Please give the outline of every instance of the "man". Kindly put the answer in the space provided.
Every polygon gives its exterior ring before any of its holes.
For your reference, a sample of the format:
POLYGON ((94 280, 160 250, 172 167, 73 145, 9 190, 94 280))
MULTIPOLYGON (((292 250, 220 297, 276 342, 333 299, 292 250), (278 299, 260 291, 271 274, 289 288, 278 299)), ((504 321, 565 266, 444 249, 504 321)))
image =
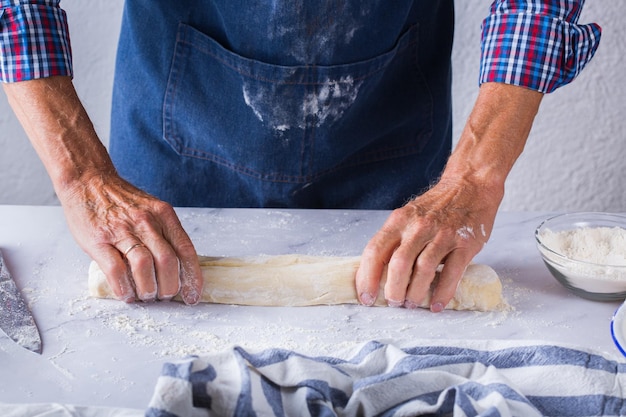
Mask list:
POLYGON ((385 295, 390 305, 414 308, 423 300, 440 263, 444 266, 430 308, 441 312, 452 296, 466 266, 488 240, 503 193, 505 179, 523 148, 543 95, 571 81, 594 54, 601 36, 599 26, 577 24, 583 0, 495 1, 484 24, 479 96, 455 150, 451 155, 450 57, 454 21, 452 0, 429 1, 403 0, 397 2, 348 0, 333 2, 241 2, 230 0, 135 0, 126 2, 118 52, 109 159, 74 91, 65 18, 57 0, 2 1, 2 73, 6 93, 49 173, 75 239, 102 268, 117 297, 123 300, 168 300, 179 292, 189 305, 198 302, 202 283, 195 250, 170 206, 357 208, 396 209, 365 248, 355 282, 362 304, 373 304, 384 265, 389 265, 385 295))

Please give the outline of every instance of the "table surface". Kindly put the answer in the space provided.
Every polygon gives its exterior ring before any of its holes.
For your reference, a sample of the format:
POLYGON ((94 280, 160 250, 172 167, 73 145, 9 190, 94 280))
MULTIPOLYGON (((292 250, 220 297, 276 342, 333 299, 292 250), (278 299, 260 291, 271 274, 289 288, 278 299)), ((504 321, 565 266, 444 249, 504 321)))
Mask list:
MULTIPOLYGON (((610 335, 610 321, 620 303, 588 301, 571 294, 548 273, 535 246, 534 231, 540 222, 554 213, 498 213, 491 239, 473 261, 490 265, 501 277, 510 310, 489 313, 452 311, 435 314, 428 311, 352 305, 303 307, 250 307, 205 304, 191 307, 178 303, 126 304, 113 300, 92 299, 87 296, 87 273, 90 260, 77 245, 69 232, 60 207, 0 206, 0 246, 8 266, 31 307, 43 339, 43 355, 37 355, 18 346, 0 332, 0 402, 21 403, 59 402, 68 404, 146 409, 163 363, 188 356, 218 351, 237 345, 252 349, 280 347, 314 355, 325 355, 370 340, 405 343, 418 339, 531 340, 569 344, 598 351, 622 361, 610 335)), ((369 239, 384 222, 390 212, 374 211, 240 209, 185 209, 177 211, 199 254, 216 256, 271 255, 292 253, 341 256, 359 255, 369 239)))

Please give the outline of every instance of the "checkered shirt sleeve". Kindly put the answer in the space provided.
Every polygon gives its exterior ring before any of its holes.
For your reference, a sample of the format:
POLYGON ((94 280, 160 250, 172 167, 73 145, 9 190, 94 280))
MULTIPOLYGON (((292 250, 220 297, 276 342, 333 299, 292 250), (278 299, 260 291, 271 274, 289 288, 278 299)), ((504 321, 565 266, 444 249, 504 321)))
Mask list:
POLYGON ((72 58, 66 14, 59 6, 59 0, 0 0, 1 13, 0 18, 0 82, 15 82, 60 75, 72 76, 72 58))
POLYGON ((602 30, 597 24, 579 25, 578 19, 585 0, 549 0, 537 1, 495 0, 491 7, 491 14, 484 20, 482 28, 482 46, 480 76, 480 83, 489 82, 498 82, 522 86, 544 93, 549 93, 571 82, 591 59, 597 50, 602 30))

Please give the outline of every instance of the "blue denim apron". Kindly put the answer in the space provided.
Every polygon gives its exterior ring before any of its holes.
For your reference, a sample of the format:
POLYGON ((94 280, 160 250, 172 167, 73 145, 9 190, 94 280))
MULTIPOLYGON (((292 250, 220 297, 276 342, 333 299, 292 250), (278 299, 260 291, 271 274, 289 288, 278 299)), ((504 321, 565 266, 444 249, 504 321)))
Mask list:
POLYGON ((351 208, 390 209, 398 207, 430 185, 442 170, 451 148, 450 56, 453 33, 453 0, 256 0, 128 0, 125 6, 119 45, 113 98, 110 152, 120 174, 138 187, 176 206, 236 207, 351 208))

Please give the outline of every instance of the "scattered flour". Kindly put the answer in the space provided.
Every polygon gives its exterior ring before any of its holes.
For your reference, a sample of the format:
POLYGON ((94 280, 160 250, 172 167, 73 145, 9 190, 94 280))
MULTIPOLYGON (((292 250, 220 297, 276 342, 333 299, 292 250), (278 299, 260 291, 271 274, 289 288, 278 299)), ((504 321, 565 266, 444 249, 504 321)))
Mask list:
POLYGON ((470 237, 474 238, 475 236, 473 228, 469 226, 464 226, 460 228, 456 231, 456 232, 458 236, 467 241, 470 237))

